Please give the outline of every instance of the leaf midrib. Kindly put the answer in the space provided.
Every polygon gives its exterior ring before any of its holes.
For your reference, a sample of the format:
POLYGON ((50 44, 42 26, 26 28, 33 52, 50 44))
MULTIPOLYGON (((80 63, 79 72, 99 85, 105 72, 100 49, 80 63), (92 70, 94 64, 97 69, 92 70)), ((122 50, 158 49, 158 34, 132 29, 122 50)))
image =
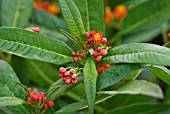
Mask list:
POLYGON ((81 34, 76 22, 75 21, 73 17, 73 15, 69 7, 68 6, 68 2, 67 4, 66 0, 64 0, 66 4, 66 6, 69 10, 69 12, 73 21, 76 26, 77 29, 79 33, 79 38, 81 35, 81 34))
POLYGON ((5 40, 0 38, 0 40, 5 41, 8 43, 9 42, 13 42, 14 44, 23 45, 27 46, 28 47, 34 48, 39 50, 43 50, 43 51, 55 54, 61 56, 65 58, 72 58, 70 57, 65 55, 52 51, 46 49, 40 48, 42 47, 37 47, 29 44, 25 44, 20 42, 17 42, 9 40, 5 40))
POLYGON ((162 55, 167 57, 164 53, 160 53, 155 51, 147 51, 143 52, 136 52, 132 53, 134 52, 130 53, 125 53, 113 55, 106 56, 108 57, 105 58, 109 57, 114 56, 118 56, 121 55, 119 56, 123 55, 121 56, 128 55, 139 54, 143 54, 154 53, 162 55))

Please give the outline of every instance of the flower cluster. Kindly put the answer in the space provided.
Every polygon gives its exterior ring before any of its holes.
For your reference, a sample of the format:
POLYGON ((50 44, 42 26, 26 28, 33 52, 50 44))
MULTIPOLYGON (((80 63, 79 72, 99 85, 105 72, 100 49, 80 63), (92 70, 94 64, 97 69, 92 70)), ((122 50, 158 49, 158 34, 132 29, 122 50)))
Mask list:
POLYGON ((106 56, 107 55, 107 51, 108 47, 106 46, 107 40, 107 38, 103 38, 102 36, 102 32, 100 30, 97 34, 97 32, 93 30, 94 31, 88 32, 86 32, 85 35, 87 37, 87 41, 84 42, 86 43, 88 48, 91 49, 92 49, 92 54, 94 57, 96 62, 101 62, 101 60, 102 56, 106 56))
POLYGON ((51 3, 51 5, 48 1, 44 1, 38 0, 34 2, 34 7, 41 10, 44 10, 54 15, 56 15, 60 13, 60 9, 56 6, 56 3, 51 3))
POLYGON ((69 68, 60 67, 59 72, 60 72, 59 77, 62 78, 65 83, 65 84, 69 85, 70 84, 76 84, 77 82, 77 77, 79 72, 79 68, 74 69, 72 68, 71 68, 67 67, 69 68))
POLYGON ((47 104, 47 99, 44 92, 39 92, 36 88, 32 90, 30 89, 32 88, 27 89, 30 90, 26 92, 25 95, 26 96, 28 97, 27 102, 26 100, 27 104, 28 104, 32 106, 38 110, 39 110, 43 107, 44 110, 47 110, 49 106, 50 107, 53 107, 54 106, 54 102, 53 101, 49 101, 47 104))
POLYGON ((106 25, 109 25, 112 20, 113 20, 119 24, 121 24, 124 18, 126 17, 128 9, 127 11, 127 8, 123 5, 118 5, 120 6, 116 6, 112 12, 111 9, 111 8, 107 6, 105 10, 106 10, 106 16, 105 21, 106 25))
POLYGON ((104 65, 106 64, 100 64, 98 68, 97 67, 97 71, 99 75, 105 71, 106 70, 112 67, 110 66, 112 65, 108 64, 104 65))
POLYGON ((170 40, 170 33, 169 31, 167 35, 170 40))

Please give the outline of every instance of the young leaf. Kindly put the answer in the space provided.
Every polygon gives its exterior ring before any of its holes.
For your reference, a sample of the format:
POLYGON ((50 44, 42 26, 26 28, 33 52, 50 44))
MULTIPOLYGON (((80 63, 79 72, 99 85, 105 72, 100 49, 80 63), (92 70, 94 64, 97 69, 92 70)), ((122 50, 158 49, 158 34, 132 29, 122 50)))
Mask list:
POLYGON ((155 45, 155 44, 137 43, 133 43, 131 44, 127 44, 112 48, 113 49, 109 50, 108 55, 107 57, 103 58, 103 62, 106 63, 110 63, 108 64, 115 63, 143 63, 154 64, 161 65, 170 66, 170 49, 162 46, 155 45))
POLYGON ((71 34, 61 29, 62 30, 60 30, 63 35, 75 44, 80 47, 82 46, 81 43, 82 42, 79 42, 77 38, 71 34))
POLYGON ((62 42, 58 40, 56 40, 44 35, 32 32, 25 30, 18 29, 14 28, 0 28, 0 50, 5 52, 9 53, 22 57, 30 59, 39 60, 59 65, 71 62, 72 58, 71 55, 71 51, 72 51, 67 45, 62 42))
POLYGON ((147 103, 135 103, 137 104, 133 104, 126 106, 120 107, 110 110, 103 114, 126 114, 124 113, 131 114, 158 114, 160 112, 169 108, 169 105, 167 104, 163 104, 147 103))
MULTIPOLYGON (((15 83, 20 83, 20 82, 16 75, 10 66, 4 61, 0 60, 0 92, 1 90, 0 95, 0 97, 15 97, 23 99, 24 97, 25 90, 20 86, 15 83)), ((20 105, 16 107, 15 108, 15 109, 8 108, 8 110, 14 112, 12 111, 17 110, 16 113, 27 113, 26 109, 27 111, 26 107, 22 106, 24 105, 20 105)), ((0 108, 0 110, 4 110, 6 109, 0 108)))
POLYGON ((132 71, 137 70, 142 68, 143 67, 139 65, 141 64, 121 64, 119 65, 115 65, 111 68, 102 73, 99 77, 97 81, 97 90, 103 89, 110 86, 115 84, 130 74, 132 71))
POLYGON ((146 67, 156 75, 156 76, 169 85, 170 85, 170 70, 163 66, 159 66, 154 65, 146 67))
POLYGON ((93 114, 94 112, 95 97, 96 93, 96 88, 97 74, 96 67, 94 62, 92 58, 89 58, 86 62, 83 70, 84 78, 85 91, 88 103, 89 109, 90 114, 93 114))
POLYGON ((105 34, 105 30, 104 17, 104 5, 103 0, 73 0, 76 5, 78 8, 81 14, 85 28, 86 31, 96 30, 97 31, 102 31, 103 33, 104 34, 105 34))
POLYGON ((0 97, 0 108, 4 107, 13 106, 25 104, 27 103, 21 99, 14 97, 0 97))
POLYGON ((77 79, 77 81, 78 81, 76 85, 62 85, 64 84, 63 81, 64 80, 60 80, 54 83, 48 90, 46 96, 48 99, 49 100, 54 100, 66 94, 67 92, 78 84, 82 82, 83 79, 80 75, 77 79))
POLYGON ((80 35, 84 35, 85 32, 81 16, 78 9, 77 8, 72 0, 59 0, 59 2, 64 18, 67 25, 72 35, 78 37, 76 38, 80 38, 78 40, 82 41, 82 36, 80 35))
POLYGON ((11 0, 13 1, 9 0, 2 0, 0 5, 1 9, 0 11, 1 23, 2 26, 23 27, 28 21, 32 11, 33 0, 11 0))
POLYGON ((158 85, 142 80, 133 80, 126 83, 126 84, 121 87, 116 91, 106 91, 96 92, 99 94, 108 94, 112 95, 121 94, 138 94, 150 96, 158 98, 162 98, 161 99, 163 98, 163 93, 161 89, 158 85))

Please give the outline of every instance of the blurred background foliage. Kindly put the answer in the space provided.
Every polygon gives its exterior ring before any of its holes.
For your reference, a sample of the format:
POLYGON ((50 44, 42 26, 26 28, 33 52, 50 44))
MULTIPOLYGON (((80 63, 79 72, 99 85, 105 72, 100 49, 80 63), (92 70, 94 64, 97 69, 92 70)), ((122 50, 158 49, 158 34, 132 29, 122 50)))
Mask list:
MULTIPOLYGON (((158 44, 159 45, 164 45, 168 48, 170 46, 167 42, 170 40, 167 36, 170 29, 170 0, 104 0, 104 9, 105 31, 106 31, 105 35, 109 40, 109 45, 113 47, 121 44, 142 42, 158 44)), ((63 19, 59 4, 57 0, 0 0, 0 25, 4 26, 25 28, 30 27, 39 27, 42 33, 64 42, 68 45, 74 50, 76 50, 74 44, 70 43, 68 39, 60 33, 60 29, 67 31, 69 31, 63 19)), ((141 114, 157 114, 158 111, 161 114, 170 114, 170 108, 166 107, 167 106, 161 108, 161 103, 170 102, 170 86, 169 86, 157 78, 153 73, 146 69, 144 69, 140 74, 138 78, 140 80, 146 80, 157 84, 161 86, 165 95, 164 99, 159 99, 142 95, 130 95, 124 94, 120 95, 116 95, 105 101, 100 103, 95 106, 95 114, 111 113, 115 113, 119 110, 126 110, 125 112, 132 109, 129 107, 137 106, 141 114), (112 112, 108 112, 108 110, 113 110, 112 112), (148 108, 152 109, 151 112, 148 108), (156 105, 150 104, 155 103, 156 105)), ((58 68, 61 67, 55 65, 38 61, 30 60, 22 58, 12 55, 0 52, 0 58, 6 61, 11 65, 15 71, 21 82, 29 87, 35 87, 40 89, 45 90, 58 79, 58 68)), ((84 88, 82 82, 75 87, 68 92, 67 92, 66 96, 63 96, 56 100, 57 109, 77 101, 81 101, 85 96, 84 88)), ((74 113, 75 114, 83 114, 87 113, 87 108, 81 110, 74 113)), ((53 109, 46 112, 47 114, 51 114, 55 110, 53 109)), ((75 4, 79 3, 74 0, 75 4)), ((121 112, 120 112, 120 114, 126 114, 121 112)), ((132 113, 136 114, 136 112, 132 113)))

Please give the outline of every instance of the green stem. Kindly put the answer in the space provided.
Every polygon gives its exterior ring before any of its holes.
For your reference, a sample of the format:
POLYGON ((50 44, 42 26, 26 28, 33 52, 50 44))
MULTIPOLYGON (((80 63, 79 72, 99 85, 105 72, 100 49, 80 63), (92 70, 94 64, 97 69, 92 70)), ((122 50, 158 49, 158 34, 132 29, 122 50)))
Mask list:
POLYGON ((168 32, 168 28, 167 23, 163 23, 161 27, 162 36, 163 40, 163 42, 165 45, 168 41, 167 32, 168 32))
POLYGON ((5 59, 5 57, 3 53, 4 52, 0 52, 0 57, 1 59, 5 59))

